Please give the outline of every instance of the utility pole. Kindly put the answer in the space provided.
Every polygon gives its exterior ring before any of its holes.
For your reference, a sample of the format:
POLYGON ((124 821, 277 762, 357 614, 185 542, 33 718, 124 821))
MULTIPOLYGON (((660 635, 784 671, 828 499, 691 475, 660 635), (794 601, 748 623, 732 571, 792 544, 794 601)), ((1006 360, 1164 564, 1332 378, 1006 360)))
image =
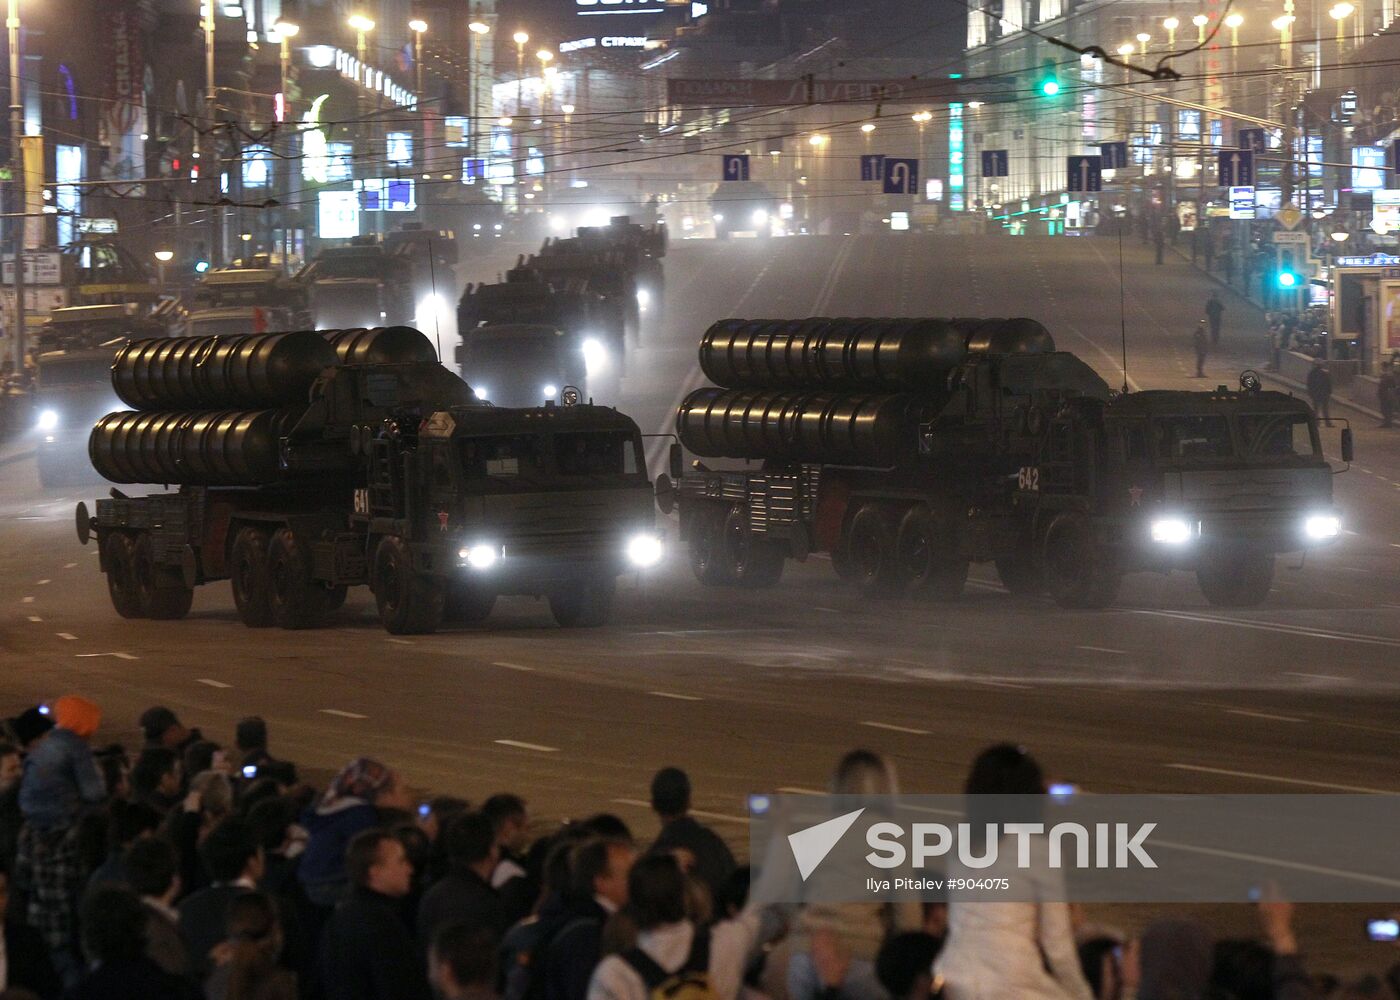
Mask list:
POLYGON ((214 0, 203 0, 202 5, 205 46, 205 100, 206 114, 205 129, 201 131, 198 144, 201 176, 206 178, 205 188, 210 191, 209 206, 210 259, 212 264, 223 263, 221 226, 223 209, 218 203, 220 199, 220 166, 217 153, 218 145, 214 130, 217 122, 217 98, 215 82, 215 25, 214 0))
POLYGON ((25 182, 22 146, 23 132, 23 110, 21 97, 19 0, 8 0, 7 24, 9 52, 11 139, 11 186, 14 222, 14 279, 15 301, 13 338, 14 348, 14 371, 18 374, 24 371, 26 325, 26 317, 24 283, 24 253, 27 227, 25 182))

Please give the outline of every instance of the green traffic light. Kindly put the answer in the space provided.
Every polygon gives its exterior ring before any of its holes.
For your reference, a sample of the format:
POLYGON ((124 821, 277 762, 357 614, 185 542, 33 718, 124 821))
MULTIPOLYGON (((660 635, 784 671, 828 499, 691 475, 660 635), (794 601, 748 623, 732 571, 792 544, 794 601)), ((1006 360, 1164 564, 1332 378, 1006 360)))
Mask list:
POLYGON ((1058 81, 1054 79, 1047 79, 1041 83, 1041 91, 1044 96, 1053 96, 1057 95, 1060 89, 1060 85, 1058 81))
POLYGON ((1298 276, 1291 272, 1286 271, 1278 273, 1277 282, 1279 287, 1287 289, 1295 287, 1298 281, 1298 276))

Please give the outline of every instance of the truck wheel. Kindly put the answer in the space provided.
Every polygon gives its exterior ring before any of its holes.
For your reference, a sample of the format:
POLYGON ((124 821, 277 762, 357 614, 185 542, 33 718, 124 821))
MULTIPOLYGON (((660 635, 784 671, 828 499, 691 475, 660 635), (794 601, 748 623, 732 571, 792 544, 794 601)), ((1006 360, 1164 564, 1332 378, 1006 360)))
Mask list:
POLYGON ((381 622, 387 631, 394 635, 415 634, 429 634, 435 631, 442 620, 445 602, 445 588, 437 578, 414 572, 406 544, 399 537, 389 536, 380 543, 376 552, 374 568, 375 596, 381 622))
POLYGON ((998 578, 1007 591, 1016 596, 1034 596, 1043 593, 1045 589, 1044 576, 1032 553, 1023 549, 1013 555, 995 559, 995 565, 998 578))
POLYGON ((445 604, 444 619, 454 624, 470 625, 482 623, 490 616, 497 599, 496 594, 466 582, 458 582, 448 588, 445 604))
POLYGON ((143 616, 156 620, 176 620, 187 616, 192 604, 193 590, 186 585, 180 570, 161 565, 155 559, 154 545, 148 534, 142 533, 135 543, 134 556, 135 579, 143 616))
POLYGON ((610 577, 601 581, 575 581, 567 585, 562 585, 550 591, 548 596, 551 612, 559 626, 566 628, 591 628, 605 625, 610 616, 616 588, 616 579, 610 577))
POLYGON ((696 513, 691 529, 691 537, 689 541, 689 560, 694 576, 703 584, 709 586, 722 586, 735 584, 729 565, 724 556, 724 516, 721 511, 707 505, 696 513))
POLYGON ((951 553, 955 541, 945 519, 936 516, 924 505, 914 505, 902 518, 896 538, 896 556, 900 574, 908 580, 908 589, 924 592, 938 600, 954 600, 963 594, 970 562, 951 553))
POLYGON ((750 527, 748 510, 740 504, 729 509, 723 524, 723 557, 729 576, 741 586, 756 589, 775 585, 780 579, 783 571, 785 559, 782 549, 766 539, 756 538, 750 527))
POLYGON ((852 578, 868 595, 885 597, 899 595, 905 588, 906 578, 901 574, 895 552, 896 529, 887 513, 879 505, 869 504, 859 510, 852 521, 846 543, 851 562, 852 578))
POLYGON ((236 533, 230 556, 230 581, 236 608, 243 625, 252 628, 266 628, 275 624, 271 605, 268 562, 269 536, 263 529, 245 525, 236 533))
POLYGON ((283 629, 305 629, 319 625, 329 611, 329 591, 312 577, 310 557, 298 535, 287 527, 278 529, 272 536, 268 547, 267 568, 269 606, 274 623, 283 629))
POLYGON ((1052 523, 1046 537, 1044 567, 1047 589, 1056 603, 1065 608, 1090 609, 1105 608, 1116 598, 1122 578, 1111 553, 1095 543, 1088 525, 1076 517, 1065 517, 1052 523))
POLYGON ((346 601, 348 594, 348 587, 345 585, 338 585, 327 589, 327 603, 326 607, 328 613, 336 611, 343 607, 346 601))
POLYGON ((1196 573, 1199 587, 1210 604, 1220 607, 1252 607, 1260 605, 1267 599, 1273 579, 1275 559, 1272 553, 1236 550, 1212 554, 1198 567, 1196 573))
POLYGON ((102 553, 105 564, 109 594, 114 608, 121 617, 131 619, 144 617, 136 580, 135 561, 135 541, 130 535, 116 530, 108 535, 102 546, 102 553))

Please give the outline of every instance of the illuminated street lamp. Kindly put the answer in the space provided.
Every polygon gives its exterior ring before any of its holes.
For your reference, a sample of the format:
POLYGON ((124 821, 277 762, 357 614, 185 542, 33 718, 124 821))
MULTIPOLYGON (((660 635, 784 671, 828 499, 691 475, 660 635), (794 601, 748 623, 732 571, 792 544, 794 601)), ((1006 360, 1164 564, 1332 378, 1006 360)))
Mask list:
POLYGON ((1205 36, 1205 28, 1209 21, 1208 15, 1202 14, 1197 14, 1192 19, 1192 24, 1197 28, 1198 34, 1198 44, 1203 44, 1205 36))
POLYGON ((811 146, 819 148, 827 143, 829 140, 827 136, 819 133, 811 135, 808 141, 811 146))
POLYGON ((874 124, 870 122, 866 122, 861 125, 860 128, 862 132, 868 135, 877 129, 874 124))
POLYGON ((517 115, 523 116, 524 111, 523 100, 524 54, 524 48, 530 37, 526 31, 518 30, 513 34, 513 39, 517 46, 517 115))
POLYGON ((1169 39, 1168 44, 1168 49, 1175 50, 1175 35, 1176 31, 1180 25, 1180 20, 1175 16, 1169 16, 1163 20, 1163 26, 1168 32, 1169 39))
POLYGON ((1345 19, 1355 12, 1354 5, 1344 0, 1330 7, 1329 14, 1336 22, 1337 40, 1337 49, 1339 55, 1343 50, 1345 37, 1345 19))

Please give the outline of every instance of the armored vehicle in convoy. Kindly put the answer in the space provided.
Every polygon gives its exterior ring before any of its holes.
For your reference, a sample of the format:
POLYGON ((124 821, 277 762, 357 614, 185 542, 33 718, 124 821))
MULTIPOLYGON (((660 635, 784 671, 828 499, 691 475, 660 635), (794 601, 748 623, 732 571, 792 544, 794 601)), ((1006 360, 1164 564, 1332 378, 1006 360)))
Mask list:
MULTIPOLYGON (((1087 364, 1055 347, 1048 331, 1030 319, 810 319, 797 321, 727 320, 712 325, 701 343, 700 364, 714 385, 686 397, 676 417, 679 440, 701 459, 746 460, 747 467, 720 471, 699 461, 673 485, 661 480, 657 495, 666 512, 676 503, 694 574, 707 585, 765 586, 778 582, 786 559, 827 552, 837 573, 877 596, 922 591, 947 599, 961 593, 971 562, 993 562, 1005 587, 1016 595, 1044 592, 1065 607, 1101 607, 1113 602, 1124 573, 1191 569, 1208 601, 1219 606, 1257 606, 1269 593, 1276 555, 1332 543, 1342 530, 1315 417, 1305 402, 1261 389, 1257 376, 1245 372, 1239 390, 1114 392, 1087 364)), ((1348 429, 1342 433, 1341 457, 1350 462, 1353 443, 1348 429)))
POLYGON ((34 358, 35 370, 34 397, 36 466, 41 485, 51 487, 92 477, 85 457, 88 432, 99 417, 110 410, 115 401, 111 385, 111 368, 117 352, 127 339, 159 337, 164 334, 164 325, 144 315, 133 303, 68 307, 54 310, 37 335, 34 358))
POLYGON ((371 587, 384 628, 395 634, 432 632, 443 622, 479 622, 488 616, 499 594, 546 596, 555 620, 562 626, 599 626, 610 616, 617 576, 628 568, 650 566, 661 556, 639 431, 632 419, 612 409, 582 405, 502 409, 477 400, 469 386, 437 362, 432 345, 418 330, 402 327, 131 342, 112 366, 112 387, 131 409, 106 415, 92 430, 88 451, 96 470, 113 483, 178 484, 177 491, 130 498, 119 491, 77 511, 79 540, 96 539, 114 608, 124 617, 183 618, 198 585, 229 578, 240 618, 249 627, 305 628, 321 624, 356 584, 371 587))
POLYGON ((186 318, 185 331, 188 336, 237 335, 291 331, 312 326, 307 286, 285 277, 280 270, 263 261, 255 260, 252 266, 223 268, 207 272, 193 288, 192 307, 186 318))
POLYGON ((350 245, 325 249, 295 276, 295 281, 305 289, 314 326, 318 329, 361 328, 402 325, 413 321, 416 305, 414 298, 414 264, 409 257, 389 251, 372 237, 356 237, 350 245))

